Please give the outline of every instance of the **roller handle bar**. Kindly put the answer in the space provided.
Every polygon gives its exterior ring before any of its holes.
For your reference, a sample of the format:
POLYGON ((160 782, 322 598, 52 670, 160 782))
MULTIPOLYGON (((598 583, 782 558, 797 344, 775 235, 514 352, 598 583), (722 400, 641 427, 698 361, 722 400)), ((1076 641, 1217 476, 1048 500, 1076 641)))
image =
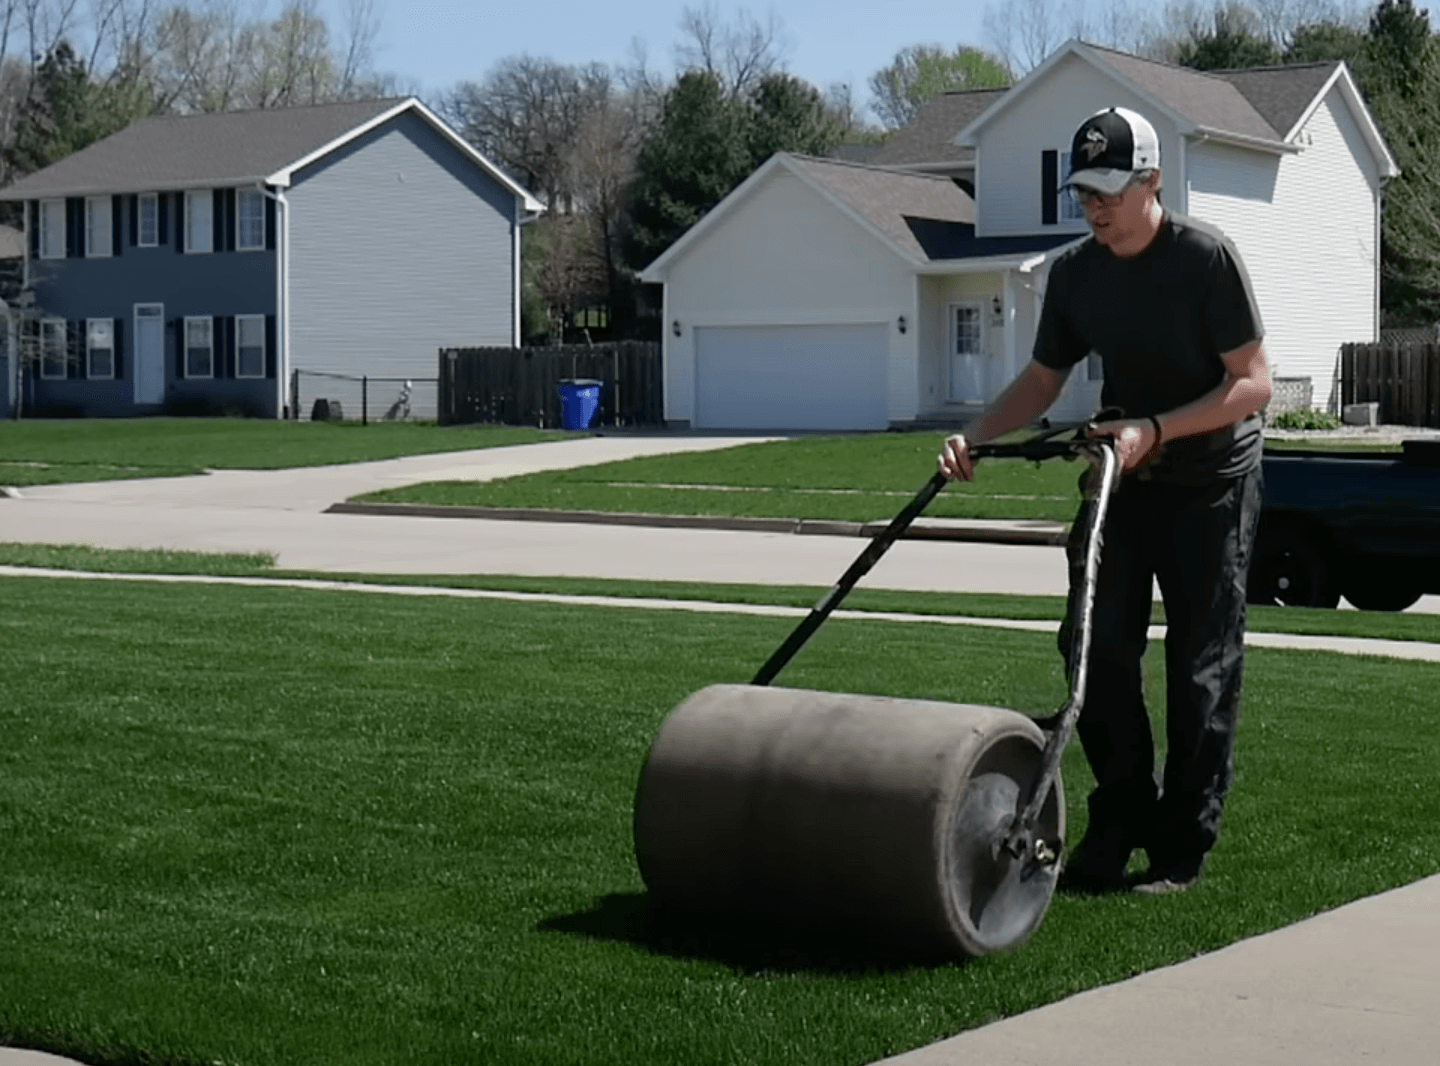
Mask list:
MULTIPOLYGON (((751 683, 757 686, 768 686, 859 581, 903 534, 913 521, 945 487, 949 479, 937 471, 879 535, 875 537, 835 584, 818 602, 757 673, 751 683)), ((971 458, 1020 458, 1038 461, 1056 457, 1071 457, 1101 447, 1095 441, 1083 439, 1061 441, 1053 439, 1057 431, 1021 442, 978 444, 970 449, 971 458)))

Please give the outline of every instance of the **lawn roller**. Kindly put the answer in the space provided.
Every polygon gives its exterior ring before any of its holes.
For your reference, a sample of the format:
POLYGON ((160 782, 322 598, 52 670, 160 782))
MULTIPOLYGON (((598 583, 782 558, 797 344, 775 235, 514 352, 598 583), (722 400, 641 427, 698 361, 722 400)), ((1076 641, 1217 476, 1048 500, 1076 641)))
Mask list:
POLYGON ((1064 844, 1065 812, 1058 765, 1082 708, 1103 524, 1119 470, 1112 442, 1105 439, 1056 440, 1054 431, 1024 442, 974 446, 972 457, 1041 459, 1081 455, 1090 461, 1099 475, 1086 536, 1083 588, 1075 601, 1069 697, 1056 714, 1040 721, 1001 707, 769 687, 779 671, 947 483, 938 472, 828 591, 748 685, 720 683, 700 690, 671 712, 655 738, 640 777, 633 816, 637 864, 655 903, 667 908, 803 916, 860 924, 883 935, 969 957, 1022 944, 1039 925, 1053 895, 1064 844))

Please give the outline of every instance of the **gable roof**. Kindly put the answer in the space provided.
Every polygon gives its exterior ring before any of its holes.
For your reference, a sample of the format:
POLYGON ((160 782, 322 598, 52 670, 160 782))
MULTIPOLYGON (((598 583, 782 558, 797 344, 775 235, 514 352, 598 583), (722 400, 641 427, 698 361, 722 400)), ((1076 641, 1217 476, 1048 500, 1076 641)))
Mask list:
POLYGON ((974 148, 955 143, 955 133, 969 124, 1006 93, 1008 89, 985 89, 942 93, 924 104, 911 122, 891 136, 867 162, 883 166, 899 166, 944 163, 974 163, 974 148))
POLYGON ((641 272, 642 280, 661 282, 673 263, 765 183, 780 168, 796 177, 878 239, 905 262, 923 271, 934 263, 1012 258, 1019 262, 1075 238, 1073 233, 1038 237, 977 239, 974 235, 974 201, 948 177, 778 152, 641 272))
POLYGON ((1073 39, 1063 45, 954 136, 958 145, 974 145, 977 132, 1042 81, 1048 72, 1067 57, 1075 56, 1128 88, 1173 122, 1182 136, 1196 136, 1270 152, 1290 154, 1302 150, 1296 139, 1301 127, 1332 89, 1337 89, 1358 124, 1382 178, 1391 178, 1401 173, 1346 65, 1341 61, 1263 68, 1202 72, 1149 60, 1073 39))
POLYGON ((357 101, 302 107, 159 116, 138 122, 0 190, 0 200, 114 194, 262 184, 288 187, 296 171, 404 112, 415 113, 523 202, 527 211, 543 210, 542 204, 473 148, 413 97, 357 101))
MULTIPOLYGON (((1214 74, 1161 63, 1072 39, 1061 46, 996 102, 956 135, 957 143, 972 145, 977 131, 1044 81, 1050 70, 1071 56, 1090 64, 1128 88, 1173 122, 1183 135, 1200 135, 1275 152, 1293 152, 1299 149, 1284 141, 1283 137, 1235 83, 1214 74)), ((1277 93, 1280 77, 1270 84, 1277 93)))
POLYGON ((1334 61, 1286 66, 1212 71, 1212 75, 1231 83, 1245 97, 1281 139, 1289 139, 1298 123, 1308 114, 1312 104, 1333 78, 1342 63, 1334 61))

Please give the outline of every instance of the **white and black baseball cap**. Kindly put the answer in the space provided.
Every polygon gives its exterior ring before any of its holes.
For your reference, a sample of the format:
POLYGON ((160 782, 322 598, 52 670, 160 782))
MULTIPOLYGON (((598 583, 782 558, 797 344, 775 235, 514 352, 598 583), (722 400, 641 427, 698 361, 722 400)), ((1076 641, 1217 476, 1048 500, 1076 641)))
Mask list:
POLYGON ((1069 173, 1064 187, 1078 186, 1109 195, 1118 194, 1138 172, 1157 169, 1160 164, 1160 147, 1157 133, 1151 123, 1138 113, 1121 107, 1113 107, 1090 116, 1078 129, 1072 142, 1069 173))

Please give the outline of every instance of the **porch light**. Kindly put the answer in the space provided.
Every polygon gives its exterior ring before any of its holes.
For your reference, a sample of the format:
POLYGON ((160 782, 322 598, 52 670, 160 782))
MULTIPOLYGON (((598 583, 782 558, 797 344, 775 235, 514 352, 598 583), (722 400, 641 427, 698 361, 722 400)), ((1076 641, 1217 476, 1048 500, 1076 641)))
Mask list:
POLYGON ((682 333, 682 329, 681 324, 678 319, 672 322, 672 332, 675 337, 680 337, 682 333))
POLYGON ((907 321, 905 315, 900 315, 897 320, 897 327, 900 334, 905 334, 907 330, 907 321))
POLYGON ((992 315, 996 318, 1000 318, 1003 314, 1003 306, 999 295, 992 297, 992 315))

